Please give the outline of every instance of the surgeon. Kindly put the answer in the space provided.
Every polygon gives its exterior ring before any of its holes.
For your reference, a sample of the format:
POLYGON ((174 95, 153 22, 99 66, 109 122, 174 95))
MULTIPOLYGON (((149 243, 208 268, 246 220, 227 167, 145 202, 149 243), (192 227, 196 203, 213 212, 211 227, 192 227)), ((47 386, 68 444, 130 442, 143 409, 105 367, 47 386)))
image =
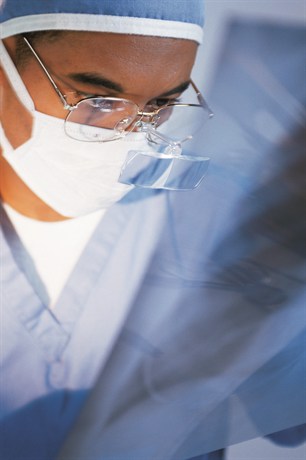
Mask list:
POLYGON ((141 0, 47 0, 5 0, 1 10, 1 184, 1 358, 0 407, 1 459, 28 460, 224 460, 224 446, 248 438, 248 425, 240 422, 239 400, 246 412, 257 415, 253 433, 265 435, 304 423, 300 393, 304 390, 295 377, 304 372, 297 352, 304 337, 299 278, 287 275, 287 249, 279 248, 277 237, 271 244, 278 255, 278 272, 265 263, 273 252, 262 239, 262 223, 256 233, 257 216, 247 199, 241 201, 237 184, 227 180, 226 173, 205 176, 209 162, 203 136, 197 149, 196 138, 213 115, 191 74, 203 32, 204 8, 202 0, 153 1, 141 0), (278 417, 271 409, 272 400, 279 411, 285 406, 286 417, 278 417), (286 291, 294 293, 289 309, 283 305, 286 291), (248 216, 256 235, 238 218, 248 216), (296 397, 290 402, 284 397, 289 389, 296 397))
MULTIPOLYGON (((213 115, 191 77, 191 73, 202 34, 204 16, 202 0, 166 2, 122 1, 38 1, 6 0, 1 6, 1 182, 0 186, 2 205, 1 213, 2 321, 1 416, 1 458, 52 460, 59 450, 98 374, 105 365, 121 330, 157 239, 161 217, 145 207, 145 202, 154 200, 158 210, 158 189, 188 189, 197 186, 207 168, 207 159, 178 157, 196 130, 194 119, 200 125, 213 115)), ((116 452, 104 452, 102 447, 99 458, 112 459, 116 452)), ((127 459, 134 459, 132 448, 123 455, 127 459)))

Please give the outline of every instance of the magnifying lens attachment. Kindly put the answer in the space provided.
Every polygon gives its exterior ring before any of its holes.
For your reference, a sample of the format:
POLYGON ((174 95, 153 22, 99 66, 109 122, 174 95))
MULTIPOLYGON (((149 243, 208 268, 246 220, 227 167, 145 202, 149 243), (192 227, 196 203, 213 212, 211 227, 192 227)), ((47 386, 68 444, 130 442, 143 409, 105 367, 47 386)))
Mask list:
POLYGON ((177 154, 140 151, 134 150, 128 152, 126 160, 122 168, 119 180, 120 183, 146 188, 176 190, 191 190, 196 188, 202 181, 207 171, 209 165, 210 159, 206 157, 177 154))
POLYGON ((192 139, 191 135, 186 137, 180 141, 172 139, 154 130, 150 126, 146 125, 143 130, 146 131, 146 135, 152 150, 145 151, 137 150, 132 150, 128 152, 125 162, 122 167, 119 182, 129 185, 133 185, 137 187, 183 191, 192 190, 199 186, 205 175, 208 169, 210 159, 206 157, 182 154, 182 144, 187 141, 192 139))

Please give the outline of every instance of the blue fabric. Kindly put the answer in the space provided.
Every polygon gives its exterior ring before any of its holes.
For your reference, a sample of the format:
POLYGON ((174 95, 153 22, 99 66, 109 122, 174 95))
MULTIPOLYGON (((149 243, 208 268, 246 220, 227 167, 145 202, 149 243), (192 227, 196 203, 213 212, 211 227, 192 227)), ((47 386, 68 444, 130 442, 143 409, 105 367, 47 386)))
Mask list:
MULTIPOLYGON (((158 246, 134 299, 134 306, 124 332, 115 347, 105 370, 101 375, 59 459, 91 457, 124 460, 130 456, 134 460, 147 458, 184 460, 217 450, 229 445, 305 423, 305 333, 306 327, 305 304, 305 220, 301 219, 305 209, 304 187, 305 153, 305 107, 299 101, 306 101, 303 69, 305 50, 304 29, 245 22, 232 25, 209 99, 216 114, 211 125, 199 141, 203 154, 209 152, 214 165, 200 189, 189 193, 169 194, 164 230, 160 237, 158 246), (276 126, 265 120, 278 120, 277 129, 271 130, 276 126), (287 103, 288 99, 293 102, 290 111, 287 103), (276 85, 270 85, 272 76, 276 85)), ((136 231, 142 235, 141 226, 136 231)))
POLYGON ((1 13, 1 22, 14 18, 30 15, 56 13, 69 13, 82 14, 105 15, 123 16, 167 20, 191 23, 203 26, 204 20, 204 0, 137 0, 69 0, 33 0, 29 1, 21 0, 7 0, 1 13))
POLYGON ((2 354, 0 380, 1 434, 7 438, 0 458, 52 460, 79 411, 80 416, 57 459, 132 460, 185 460, 219 450, 233 443, 287 429, 305 423, 305 322, 305 220, 300 219, 304 212, 305 130, 300 116, 301 104, 292 105, 291 110, 278 98, 274 100, 271 85, 256 79, 259 61, 268 75, 272 74, 281 88, 296 102, 306 100, 303 69, 305 52, 304 30, 292 28, 269 28, 248 23, 232 27, 210 98, 218 117, 200 140, 202 152, 212 154, 214 163, 201 187, 194 192, 174 193, 135 190, 108 211, 91 240, 53 311, 46 309, 21 266, 6 231, 1 242, 1 323, 2 354), (104 323, 103 308, 112 311, 125 304, 129 313, 108 359, 100 373, 101 337, 104 323), (284 131, 271 131, 270 125, 257 127, 254 116, 263 113, 276 117, 284 131), (256 57, 253 72, 242 64, 256 57), (20 450, 14 440, 21 435, 20 450), (81 409, 89 389, 90 394, 81 409), (245 36, 253 38, 248 44, 245 36), (255 37, 262 39, 261 47, 255 37))

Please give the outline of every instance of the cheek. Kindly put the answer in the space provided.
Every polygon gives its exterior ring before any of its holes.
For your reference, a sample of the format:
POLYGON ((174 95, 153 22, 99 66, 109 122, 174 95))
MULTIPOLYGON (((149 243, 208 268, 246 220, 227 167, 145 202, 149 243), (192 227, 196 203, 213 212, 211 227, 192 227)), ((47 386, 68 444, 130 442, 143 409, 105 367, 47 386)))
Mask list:
POLYGON ((1 117, 1 122, 6 135, 9 141, 14 148, 18 147, 28 140, 31 136, 32 128, 32 115, 27 111, 19 100, 6 78, 5 74, 1 70, 1 111, 0 109, 1 117))
POLYGON ((60 100, 55 90, 42 70, 36 68, 36 66, 29 64, 21 74, 24 83, 34 103, 36 110, 43 113, 56 117, 64 119, 67 115, 67 110, 63 109, 63 104, 60 100))

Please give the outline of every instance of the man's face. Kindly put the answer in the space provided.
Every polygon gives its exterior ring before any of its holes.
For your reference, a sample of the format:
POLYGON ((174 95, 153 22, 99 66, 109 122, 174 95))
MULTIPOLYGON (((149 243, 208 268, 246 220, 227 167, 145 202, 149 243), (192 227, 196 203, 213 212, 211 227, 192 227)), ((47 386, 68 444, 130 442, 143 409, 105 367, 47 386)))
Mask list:
MULTIPOLYGON (((177 98, 190 79, 190 74, 196 56, 197 44, 189 40, 174 39, 105 33, 77 32, 64 32, 54 40, 39 40, 33 46, 48 69, 62 93, 67 96, 67 101, 72 105, 83 98, 94 95, 122 97, 134 101, 141 109, 148 103, 157 99, 167 100, 177 98)), ((16 61, 16 39, 11 37, 5 40, 5 44, 34 102, 36 110, 63 119, 67 116, 67 112, 51 84, 36 59, 31 55, 19 67, 16 61)), ((0 71, 0 80, 2 87, 1 121, 9 140, 15 149, 31 137, 32 119, 28 111, 22 106, 8 82, 3 71, 0 71)), ((16 194, 17 187, 17 179, 11 171, 6 174, 9 168, 2 160, 2 182, 8 186, 2 186, 1 194, 9 200, 7 189, 12 188, 16 194), (16 184, 10 186, 14 179, 16 184)), ((27 190, 23 189, 23 201, 27 190)), ((12 202, 16 203, 16 197, 12 202)))
MULTIPOLYGON (((184 40, 124 35, 105 33, 68 32, 61 35, 54 41, 43 40, 34 45, 36 50, 61 90, 67 97, 68 103, 73 104, 85 97, 96 95, 122 97, 136 102, 141 108, 149 102, 158 99, 174 99, 180 95, 180 88, 188 82, 195 57, 197 46, 195 42, 184 40)), ((35 58, 31 56, 19 69, 22 78, 35 104, 36 110, 60 118, 66 118, 67 112, 35 58)), ((15 41, 12 37, 6 41, 13 59, 15 59, 15 41)), ((23 110, 18 109, 14 117, 15 122, 11 126, 16 126, 17 121, 22 115, 23 110)), ((18 139, 14 139, 15 148, 19 143, 18 139)), ((7 113, 11 112, 8 107, 7 113)), ((13 131, 11 135, 15 137, 13 131)))

